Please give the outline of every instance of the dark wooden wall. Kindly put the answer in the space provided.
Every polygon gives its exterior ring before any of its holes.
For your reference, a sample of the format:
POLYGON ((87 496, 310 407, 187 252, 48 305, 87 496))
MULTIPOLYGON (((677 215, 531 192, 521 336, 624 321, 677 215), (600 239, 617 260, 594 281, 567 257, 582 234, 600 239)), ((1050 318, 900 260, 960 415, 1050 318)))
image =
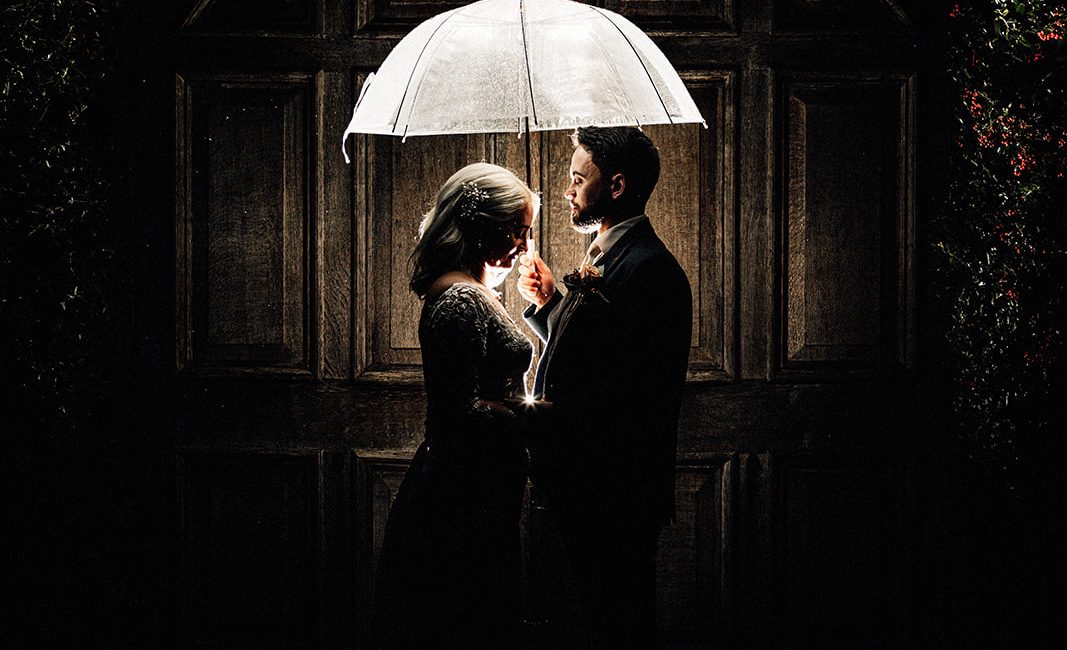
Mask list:
MULTIPOLYGON (((174 540, 173 588, 182 638, 212 647, 359 647, 373 587, 373 567, 391 497, 422 434, 423 402, 416 327, 419 303, 407 289, 407 260, 419 221, 439 186, 456 168, 478 159, 504 164, 545 194, 537 244, 550 266, 566 271, 580 259, 587 240, 569 230, 562 196, 571 149, 565 132, 414 138, 355 136, 348 141, 354 164, 344 164, 339 141, 360 86, 402 35, 419 22, 458 3, 375 0, 198 0, 157 15, 137 126, 139 348, 145 377, 144 433, 170 461, 163 537, 174 540)), ((688 273, 694 290, 694 339, 678 449, 679 523, 663 532, 659 559, 659 615, 666 640, 695 647, 892 647, 909 645, 916 559, 913 392, 918 364, 916 298, 917 165, 923 161, 920 26, 915 3, 891 0, 675 0, 599 2, 645 27, 680 71, 709 126, 647 127, 661 149, 665 171, 647 212, 688 273)), ((526 518, 530 646, 563 644, 573 622, 551 530, 536 509, 526 518)), ((516 317, 523 306, 511 286, 504 301, 516 317)))

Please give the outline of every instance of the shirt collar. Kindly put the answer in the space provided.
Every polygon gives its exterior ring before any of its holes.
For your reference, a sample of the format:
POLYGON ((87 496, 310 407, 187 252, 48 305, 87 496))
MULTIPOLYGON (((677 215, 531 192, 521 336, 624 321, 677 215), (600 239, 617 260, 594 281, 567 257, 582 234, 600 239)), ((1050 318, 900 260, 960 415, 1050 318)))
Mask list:
POLYGON ((590 245, 588 252, 592 264, 596 263, 597 259, 607 253, 625 233, 635 226, 645 221, 648 221, 648 216, 643 214, 638 216, 630 218, 619 223, 599 234, 597 236, 590 245))

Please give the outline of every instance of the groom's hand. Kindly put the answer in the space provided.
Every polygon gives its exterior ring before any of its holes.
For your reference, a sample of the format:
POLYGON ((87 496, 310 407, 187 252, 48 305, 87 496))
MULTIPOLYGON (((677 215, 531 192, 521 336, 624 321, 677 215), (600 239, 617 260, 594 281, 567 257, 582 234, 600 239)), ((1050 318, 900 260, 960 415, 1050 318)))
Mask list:
POLYGON ((531 252, 522 255, 519 259, 517 286, 520 295, 529 302, 534 304, 539 308, 543 307, 552 297, 555 291, 555 284, 553 274, 537 252, 531 252))

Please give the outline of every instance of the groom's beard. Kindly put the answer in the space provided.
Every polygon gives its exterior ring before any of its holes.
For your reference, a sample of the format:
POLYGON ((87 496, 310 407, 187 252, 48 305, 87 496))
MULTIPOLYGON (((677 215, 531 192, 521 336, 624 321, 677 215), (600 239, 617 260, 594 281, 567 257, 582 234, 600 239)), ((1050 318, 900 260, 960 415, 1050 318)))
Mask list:
POLYGON ((583 234, 589 234, 597 231, 603 220, 603 216, 587 212, 582 211, 572 215, 572 228, 576 231, 583 234))
POLYGON ((595 201, 584 208, 572 213, 571 217, 572 227, 576 231, 583 234, 590 234, 596 232, 599 228, 600 224, 608 217, 607 212, 611 205, 610 195, 606 192, 602 192, 595 201))

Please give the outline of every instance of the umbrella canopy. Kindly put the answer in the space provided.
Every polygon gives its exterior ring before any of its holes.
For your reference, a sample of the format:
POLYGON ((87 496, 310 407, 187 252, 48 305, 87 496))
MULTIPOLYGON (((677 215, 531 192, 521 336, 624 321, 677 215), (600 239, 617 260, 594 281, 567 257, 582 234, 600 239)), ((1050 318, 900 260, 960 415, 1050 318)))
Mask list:
POLYGON ((564 129, 590 125, 603 126, 704 122, 678 74, 657 46, 637 27, 617 13, 569 0, 483 0, 438 15, 420 24, 396 45, 377 72, 367 78, 344 137, 353 132, 401 136, 564 129))

